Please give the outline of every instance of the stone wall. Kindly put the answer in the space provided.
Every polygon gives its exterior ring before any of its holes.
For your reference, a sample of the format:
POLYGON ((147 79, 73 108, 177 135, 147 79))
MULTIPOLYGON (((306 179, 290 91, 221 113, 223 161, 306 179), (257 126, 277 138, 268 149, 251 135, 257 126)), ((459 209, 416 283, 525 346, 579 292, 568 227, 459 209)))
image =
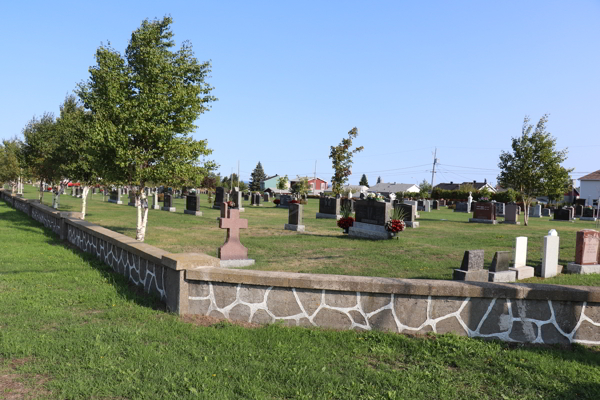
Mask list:
POLYGON ((170 311, 182 314, 199 314, 257 323, 270 323, 280 321, 287 325, 323 327, 339 329, 376 330, 407 333, 450 332, 471 337, 497 338, 504 341, 539 343, 578 343, 600 346, 600 288, 533 284, 510 284, 343 276, 223 269, 218 259, 202 254, 173 254, 77 218, 72 214, 62 213, 33 201, 18 199, 8 193, 1 193, 2 198, 9 204, 25 212, 83 251, 93 254, 131 282, 144 288, 145 292, 157 294, 170 311))

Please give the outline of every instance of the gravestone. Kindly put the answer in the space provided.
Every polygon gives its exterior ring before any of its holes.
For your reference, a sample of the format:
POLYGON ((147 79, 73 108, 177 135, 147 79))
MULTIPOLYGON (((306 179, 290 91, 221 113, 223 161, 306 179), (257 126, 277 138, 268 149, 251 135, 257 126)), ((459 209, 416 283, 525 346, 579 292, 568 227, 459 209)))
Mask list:
POLYGON ((219 228, 223 229, 227 229, 227 236, 224 244, 218 248, 218 257, 221 261, 221 267, 229 268, 232 267, 242 267, 254 264, 254 260, 248 259, 247 255, 248 251, 240 242, 240 229, 248 229, 248 219, 239 219, 239 210, 235 209, 229 209, 226 203, 220 203, 221 218, 219 218, 219 228))
POLYGON ((237 208, 240 212, 244 212, 246 210, 243 208, 242 195, 242 194, 238 187, 234 187, 231 192, 231 200, 234 204, 234 208, 237 208))
POLYGON ((424 201, 422 200, 418 200, 417 203, 417 211, 423 211, 425 210, 424 201))
POLYGON ((355 221, 352 227, 349 228, 348 235, 352 237, 357 237, 377 240, 388 239, 394 236, 386 230, 384 225, 389 219, 391 208, 391 204, 386 202, 380 202, 373 200, 359 200, 355 202, 355 221))
POLYGON ((505 203, 497 202, 495 202, 496 212, 496 217, 504 217, 505 215, 505 203))
POLYGON ((497 224, 496 216, 495 203, 487 202, 476 202, 473 211, 473 218, 469 218, 469 222, 480 223, 497 224))
POLYGON ((431 204, 430 200, 425 200, 424 203, 424 211, 427 212, 431 212, 431 204))
POLYGON ((152 209, 159 210, 160 208, 158 198, 158 192, 155 190, 152 195, 153 200, 152 209))
POLYGON ((110 195, 110 199, 107 201, 109 202, 117 204, 122 204, 122 202, 120 199, 120 192, 117 188, 117 190, 112 191, 110 195))
POLYGON ((458 202, 455 207, 454 212, 459 212, 468 213, 469 207, 467 203, 465 202, 458 202))
POLYGON ((434 200, 432 203, 432 209, 435 210, 439 210, 439 202, 438 200, 434 200))
POLYGON ((533 217, 535 218, 542 217, 541 210, 541 205, 538 204, 538 205, 531 206, 529 209, 529 217, 533 217))
POLYGON ((201 216, 203 215, 201 211, 200 210, 200 197, 195 194, 188 194, 186 197, 186 209, 184 210, 184 214, 188 214, 197 216, 201 216))
POLYGON ((483 268, 484 258, 484 250, 473 250, 469 251, 465 251, 460 269, 455 269, 453 272, 453 280, 469 281, 488 282, 489 276, 488 277, 489 272, 483 268))
POLYGON ((506 204, 505 207, 505 212, 504 219, 503 223, 513 224, 518 225, 520 225, 518 212, 519 208, 516 204, 506 204))
POLYGON ((403 201, 404 204, 413 205, 414 205, 415 209, 415 218, 420 218, 420 216, 418 212, 418 203, 417 201, 413 201, 405 199, 403 201))
POLYGON ((583 211, 584 209, 583 205, 577 205, 575 208, 575 217, 578 218, 582 216, 583 215, 583 211))
POLYGON ((270 201, 270 196, 268 192, 263 194, 263 199, 265 203, 269 203, 270 201))
POLYGON ((442 207, 447 205, 447 204, 446 200, 442 199, 440 199, 439 202, 439 206, 442 207))
POLYGON ((171 194, 165 193, 164 196, 163 207, 160 209, 164 211, 174 212, 177 210, 175 209, 177 208, 173 207, 172 196, 171 194))
POLYGON ((135 194, 132 190, 129 195, 129 199, 128 206, 134 206, 135 208, 135 194))
POLYGON ((407 204, 403 204, 396 201, 393 205, 394 209, 399 209, 404 212, 404 216, 403 220, 405 223, 407 228, 418 228, 420 223, 416 221, 415 213, 416 215, 416 209, 414 205, 407 204))
POLYGON ((96 189, 94 186, 92 189, 92 195, 95 195, 96 193, 96 189))
POLYGON ((558 267, 559 249, 559 236, 548 235, 543 238, 542 258, 541 273, 541 277, 545 278, 549 278, 557 275, 559 266, 558 267))
POLYGON ((341 218, 340 211, 340 205, 341 199, 339 195, 335 197, 324 196, 322 195, 319 199, 319 211, 316 215, 316 219, 335 219, 339 220, 341 218))
POLYGON ((542 216, 545 217, 550 217, 551 215, 551 210, 548 208, 543 208, 542 211, 542 216))
POLYGON ((279 207, 284 208, 289 208, 290 203, 289 203, 292 199, 290 195, 280 195, 279 198, 280 202, 279 207))
POLYGON ((257 193, 253 193, 251 197, 252 200, 251 205, 254 206, 259 207, 257 206, 262 206, 261 201, 261 195, 257 193))
POLYGON ((554 215, 554 221, 565 221, 572 222, 571 211, 571 210, 566 208, 563 208, 555 210, 554 215))
POLYGON ((584 207, 580 220, 585 221, 596 221, 597 219, 597 210, 593 208, 586 207, 585 209, 584 207))
POLYGON ((244 193, 244 201, 249 201, 249 195, 248 193, 244 193))
POLYGON ((509 267, 511 256, 510 251, 499 251, 495 253, 495 254, 491 265, 489 269, 489 282, 515 282, 517 275, 516 271, 510 270, 509 267))
POLYGON ((221 208, 220 204, 227 200, 225 200, 225 189, 222 187, 217 187, 216 190, 215 200, 212 208, 215 209, 219 209, 221 208))
POLYGON ((585 274, 596 273, 600 273, 600 232, 590 229, 586 229, 577 232, 576 241, 575 263, 568 263, 568 271, 572 273, 585 274))
POLYGON ((289 205, 288 223, 284 225, 284 230, 291 230, 295 231, 304 232, 306 227, 303 224, 303 205, 298 203, 293 203, 289 205))
POLYGON ((527 257, 527 247, 528 237, 523 236, 521 237, 517 237, 516 240, 514 252, 514 262, 513 267, 509 269, 516 272, 516 280, 520 280, 533 277, 535 272, 533 267, 526 265, 527 257))

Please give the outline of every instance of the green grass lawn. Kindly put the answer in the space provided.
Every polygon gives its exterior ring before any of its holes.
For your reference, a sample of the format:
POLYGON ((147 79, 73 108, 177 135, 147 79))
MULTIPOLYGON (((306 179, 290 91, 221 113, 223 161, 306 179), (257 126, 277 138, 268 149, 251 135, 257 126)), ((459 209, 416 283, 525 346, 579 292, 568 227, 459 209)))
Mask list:
MULTIPOLYGON (((512 250, 517 236, 528 236, 528 266, 540 266, 543 236, 552 228, 557 230, 561 238, 559 262, 564 265, 574 260, 576 235, 577 230, 595 228, 595 222, 578 221, 574 223, 550 221, 549 217, 530 219, 530 226, 501 224, 495 225, 467 223, 472 214, 458 213, 445 209, 428 213, 421 212, 420 228, 404 230, 397 240, 375 241, 350 238, 342 233, 334 220, 316 219, 318 199, 310 199, 304 210, 305 234, 283 230, 289 210, 275 207, 272 203, 259 207, 252 207, 246 202, 243 217, 249 220, 249 229, 242 231, 242 242, 248 249, 249 257, 257 261, 251 269, 295 272, 407 278, 451 279, 453 269, 459 268, 465 250, 485 249, 485 264, 489 266, 496 251, 512 250)), ((202 252, 216 257, 218 247, 224 243, 225 231, 218 228, 219 211, 211 208, 205 195, 201 195, 202 218, 184 214, 185 202, 181 199, 175 199, 176 214, 153 209, 149 211, 146 242, 170 252, 202 252)), ((87 220, 135 238, 137 212, 135 208, 126 205, 127 199, 123 197, 124 205, 104 202, 101 194, 89 195, 87 220)), ((528 282, 537 282, 579 285, 600 285, 600 276, 563 275, 552 279, 531 278, 528 282)), ((82 201, 69 195, 62 195, 61 210, 80 211, 82 201)), ((30 185, 26 185, 25 198, 37 198, 37 190, 30 185)), ((46 193, 43 203, 51 205, 52 196, 46 193)))
MULTIPOLYGON (((50 231, 2 202, 0 210, 0 399, 33 398, 73 399, 445 399, 600 399, 600 349, 580 346, 525 346, 446 335, 432 335, 416 338, 395 334, 281 327, 274 325, 250 329, 224 323, 207 327, 187 322, 176 315, 165 313, 157 299, 140 294, 106 266, 91 256, 69 248, 50 231)), ((162 218, 176 218, 183 227, 169 222, 170 236, 187 231, 209 229, 214 221, 155 212, 151 216, 157 224, 162 218)), ((110 204, 104 217, 100 218, 101 203, 94 199, 91 218, 117 220, 131 213, 134 209, 110 204)), ((248 211, 249 215, 282 211, 264 209, 248 211)), ((264 228, 275 236, 276 227, 264 222, 264 228)), ((331 229, 327 241, 336 241, 336 231, 331 229)), ((404 247, 403 237, 395 246, 404 247)), ((328 232, 324 222, 321 231, 328 232)))

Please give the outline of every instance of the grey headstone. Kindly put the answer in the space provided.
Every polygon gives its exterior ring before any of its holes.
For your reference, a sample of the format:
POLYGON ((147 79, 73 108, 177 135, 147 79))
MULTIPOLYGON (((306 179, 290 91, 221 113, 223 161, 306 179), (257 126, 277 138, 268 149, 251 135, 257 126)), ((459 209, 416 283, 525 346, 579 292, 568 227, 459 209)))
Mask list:
POLYGON ((511 251, 499 251, 495 253, 495 254, 491 265, 489 269, 490 272, 495 272, 508 271, 509 269, 511 258, 511 251))
POLYGON ((462 263, 460 269, 464 271, 472 271, 479 270, 483 269, 484 259, 484 250, 472 250, 468 251, 465 251, 462 263))
POLYGON ((291 203, 293 204, 289 204, 289 216, 288 223, 292 225, 302 225, 303 223, 303 207, 301 204, 295 203, 291 203))

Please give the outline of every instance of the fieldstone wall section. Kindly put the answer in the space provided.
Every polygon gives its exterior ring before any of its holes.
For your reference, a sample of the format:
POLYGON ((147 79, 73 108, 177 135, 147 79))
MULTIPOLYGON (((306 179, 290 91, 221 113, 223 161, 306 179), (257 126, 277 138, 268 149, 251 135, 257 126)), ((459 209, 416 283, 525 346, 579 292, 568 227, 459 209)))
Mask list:
POLYGON ((68 242, 74 245, 83 251, 94 255, 108 265, 116 272, 128 278, 128 280, 137 286, 143 286, 145 293, 154 293, 159 296, 162 301, 166 303, 167 295, 165 288, 165 269, 160 263, 159 265, 147 259, 133 253, 115 244, 84 231, 77 226, 70 223, 66 224, 68 242))
POLYGON ((189 286, 189 313, 256 323, 270 323, 282 321, 287 325, 298 326, 322 326, 339 329, 378 330, 403 333, 450 332, 471 337, 493 338, 511 342, 550 343, 579 343, 591 345, 600 345, 600 303, 500 298, 445 297, 395 294, 351 292, 237 284, 218 282, 188 280, 189 286))
POLYGON ((77 218, 76 214, 60 212, 31 200, 19 199, 0 189, 0 196, 10 205, 26 213, 81 250, 94 255, 148 293, 155 293, 167 306, 168 310, 181 314, 197 314, 257 323, 270 323, 281 321, 287 325, 341 329, 378 330, 403 333, 450 332, 465 336, 491 338, 512 342, 545 343, 579 343, 589 345, 600 345, 600 288, 534 284, 471 282, 343 276, 226 269, 220 267, 220 260, 203 254, 173 254, 77 218))

